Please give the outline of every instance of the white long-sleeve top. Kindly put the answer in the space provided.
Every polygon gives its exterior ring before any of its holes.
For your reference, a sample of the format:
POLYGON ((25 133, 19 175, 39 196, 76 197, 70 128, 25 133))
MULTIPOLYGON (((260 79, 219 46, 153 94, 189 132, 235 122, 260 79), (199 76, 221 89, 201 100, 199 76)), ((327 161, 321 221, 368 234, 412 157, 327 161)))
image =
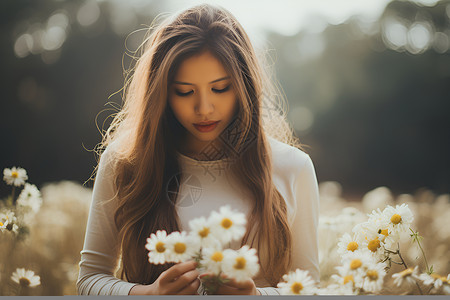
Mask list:
MULTIPOLYGON (((112 166, 113 152, 108 146, 101 157, 93 189, 93 196, 88 219, 84 244, 81 254, 80 268, 77 284, 78 295, 128 295, 132 287, 137 284, 120 280, 113 275, 118 266, 120 246, 116 227, 113 219, 117 196, 113 183, 112 166)), ((308 271, 314 280, 319 281, 318 252, 318 238, 317 234, 319 206, 318 185, 313 164, 309 156, 302 151, 268 136, 272 153, 273 169, 272 180, 286 202, 288 214, 288 221, 291 229, 293 245, 291 270, 298 268, 308 271)), ((203 216, 208 217, 212 210, 218 211, 221 206, 227 205, 246 214, 250 211, 252 205, 247 194, 230 175, 228 160, 208 161, 199 161, 178 153, 181 168, 184 175, 177 198, 177 211, 180 222, 180 230, 189 231, 188 221, 203 216)), ((279 294, 279 289, 269 285, 263 278, 255 279, 255 284, 262 295, 279 294)), ((242 241, 233 241, 228 246, 233 249, 238 249, 242 241)))

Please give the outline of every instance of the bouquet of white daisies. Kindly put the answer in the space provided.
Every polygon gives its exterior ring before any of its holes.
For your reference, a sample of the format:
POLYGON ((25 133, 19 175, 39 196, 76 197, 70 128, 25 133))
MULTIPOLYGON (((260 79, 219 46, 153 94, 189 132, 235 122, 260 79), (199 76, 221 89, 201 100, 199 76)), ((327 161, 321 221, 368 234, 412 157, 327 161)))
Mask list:
POLYGON ((346 233, 341 237, 336 249, 341 257, 341 265, 336 267, 338 274, 331 275, 331 282, 326 286, 321 288, 312 279, 307 271, 298 269, 283 276, 283 280, 277 285, 281 290, 281 294, 290 295, 355 295, 380 294, 383 289, 386 276, 390 269, 392 264, 397 264, 403 266, 404 270, 391 276, 396 286, 406 286, 409 292, 413 292, 415 288, 422 294, 450 294, 450 275, 444 276, 433 272, 433 266, 429 266, 421 244, 422 237, 415 231, 411 227, 414 217, 407 204, 402 204, 395 207, 388 205, 382 212, 379 208, 368 215, 368 220, 354 226, 352 234, 346 233), (420 274, 418 266, 408 268, 400 250, 400 242, 409 239, 417 244, 421 251, 425 262, 426 270, 420 274), (429 291, 424 291, 420 286, 430 286, 429 291))
POLYGON ((173 232, 168 234, 163 230, 159 230, 155 233, 152 233, 147 240, 146 248, 149 252, 148 254, 149 262, 153 264, 178 263, 190 260, 194 260, 198 263, 197 267, 202 274, 210 274, 202 277, 203 290, 208 294, 214 294, 221 285, 227 282, 231 279, 238 281, 244 281, 251 278, 257 274, 259 270, 259 265, 256 250, 246 245, 237 250, 223 248, 229 243, 234 240, 240 240, 245 233, 247 221, 244 214, 233 210, 228 206, 224 206, 220 208, 219 212, 213 211, 208 218, 202 217, 194 219, 189 222, 190 231, 173 232))

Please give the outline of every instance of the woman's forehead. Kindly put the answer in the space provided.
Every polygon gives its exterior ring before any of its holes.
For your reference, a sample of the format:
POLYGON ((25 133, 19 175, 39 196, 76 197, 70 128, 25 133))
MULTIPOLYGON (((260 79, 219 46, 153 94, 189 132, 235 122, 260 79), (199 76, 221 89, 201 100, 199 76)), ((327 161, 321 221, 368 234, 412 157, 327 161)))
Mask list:
POLYGON ((223 65, 210 51, 206 50, 198 54, 189 57, 182 61, 179 66, 175 75, 174 81, 196 84, 208 84, 219 79, 230 77, 223 65))

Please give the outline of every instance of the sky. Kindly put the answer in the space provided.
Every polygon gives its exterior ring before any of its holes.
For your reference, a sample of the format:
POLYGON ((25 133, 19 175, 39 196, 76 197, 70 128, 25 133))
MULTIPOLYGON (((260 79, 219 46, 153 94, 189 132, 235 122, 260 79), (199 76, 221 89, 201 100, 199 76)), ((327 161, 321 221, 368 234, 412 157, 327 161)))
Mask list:
POLYGON ((171 12, 179 11, 194 5, 206 2, 223 6, 236 16, 238 20, 252 37, 258 39, 261 35, 265 28, 286 35, 292 35, 303 29, 317 32, 323 30, 327 24, 339 24, 344 22, 351 16, 356 15, 360 15, 364 20, 369 21, 379 17, 390 0, 282 0, 277 1, 269 0, 212 0, 208 1, 196 0, 173 0, 164 2, 164 9, 171 12))

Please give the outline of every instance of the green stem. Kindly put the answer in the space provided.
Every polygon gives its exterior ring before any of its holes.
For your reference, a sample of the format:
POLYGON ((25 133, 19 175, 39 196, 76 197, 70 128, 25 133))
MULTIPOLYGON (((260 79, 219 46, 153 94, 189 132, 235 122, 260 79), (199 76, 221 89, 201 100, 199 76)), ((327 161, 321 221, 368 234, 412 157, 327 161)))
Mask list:
POLYGON ((429 272, 430 270, 428 266, 428 262, 427 261, 426 256, 422 247, 418 238, 417 237, 416 233, 410 228, 409 228, 413 234, 414 236, 414 240, 416 240, 419 247, 421 251, 425 261, 427 272, 429 274, 430 274, 429 272))
POLYGON ((390 261, 393 263, 400 265, 405 265, 401 262, 398 262, 394 261, 391 259, 390 261))
POLYGON ((400 247, 398 242, 398 248, 396 253, 399 257, 401 259, 402 263, 405 267, 406 270, 408 268, 406 264, 406 263, 402 257, 400 251, 400 247))
POLYGON ((385 248, 385 251, 390 254, 397 254, 397 252, 395 251, 390 250, 385 248))
POLYGON ((15 202, 14 197, 15 199, 15 187, 13 184, 12 189, 12 204, 13 206, 15 202))

